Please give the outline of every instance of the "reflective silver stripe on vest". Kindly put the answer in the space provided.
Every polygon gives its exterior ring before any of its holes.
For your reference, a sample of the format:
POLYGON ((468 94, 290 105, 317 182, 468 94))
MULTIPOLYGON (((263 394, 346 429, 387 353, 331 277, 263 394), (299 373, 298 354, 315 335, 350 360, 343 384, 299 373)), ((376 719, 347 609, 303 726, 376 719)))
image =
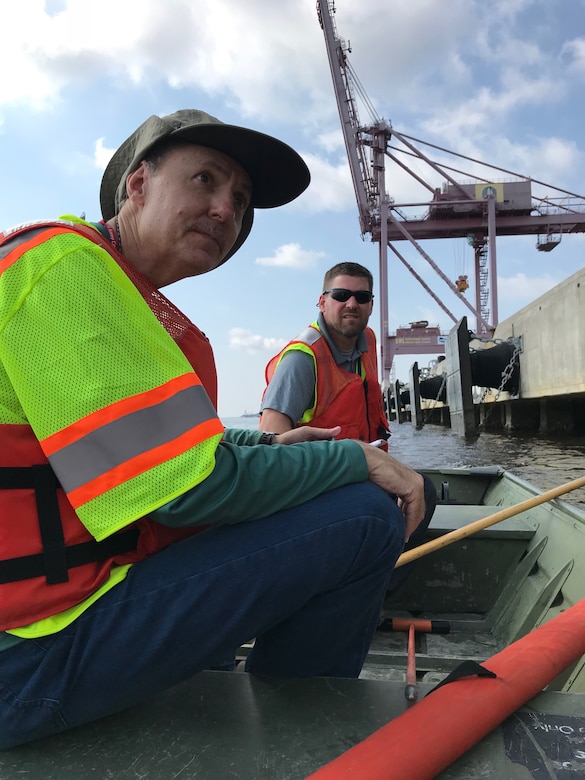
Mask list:
MULTIPOLYGON (((47 230, 47 226, 28 229, 26 225, 22 225, 0 234, 0 260, 4 259, 11 252, 20 245, 30 240, 43 231, 47 230), (22 230, 24 232, 16 232, 22 230)), ((30 223, 36 225, 38 223, 30 223)))
POLYGON ((169 442, 205 421, 216 418, 217 414, 204 388, 199 385, 186 388, 158 404, 129 414, 105 425, 50 456, 49 460, 65 491, 70 492, 129 460, 154 448, 169 442))
POLYGON ((308 326, 305 330, 300 333, 293 341, 298 341, 303 342, 310 346, 314 344, 318 339, 323 338, 323 334, 315 328, 308 326))
POLYGON ((30 240, 40 233, 48 229, 69 228, 75 230, 77 223, 68 220, 56 219, 49 219, 45 220, 38 220, 17 224, 0 232, 0 246, 8 247, 8 250, 0 249, 0 258, 5 256, 16 247, 20 244, 30 240))

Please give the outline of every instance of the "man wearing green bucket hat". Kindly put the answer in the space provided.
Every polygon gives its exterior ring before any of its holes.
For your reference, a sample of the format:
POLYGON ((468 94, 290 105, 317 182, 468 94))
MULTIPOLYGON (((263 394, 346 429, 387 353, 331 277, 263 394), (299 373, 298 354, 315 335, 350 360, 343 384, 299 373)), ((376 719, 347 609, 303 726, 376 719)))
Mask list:
POLYGON ((96 223, 73 217, 16 227, 0 234, 0 640, 0 750, 52 734, 121 710, 232 656, 241 644, 256 637, 245 666, 248 672, 282 676, 358 676, 373 633, 389 575, 407 536, 421 519, 424 507, 421 477, 385 453, 356 441, 332 441, 338 429, 303 427, 278 435, 257 431, 224 430, 216 411, 217 382, 212 350, 205 335, 159 291, 164 285, 213 270, 237 252, 252 228, 254 209, 278 207, 300 195, 309 184, 309 173, 300 156, 286 144, 262 133, 223 123, 202 111, 182 110, 165 117, 151 116, 119 147, 104 172, 100 195, 103 219, 96 223), (388 494, 402 498, 399 507, 388 494))

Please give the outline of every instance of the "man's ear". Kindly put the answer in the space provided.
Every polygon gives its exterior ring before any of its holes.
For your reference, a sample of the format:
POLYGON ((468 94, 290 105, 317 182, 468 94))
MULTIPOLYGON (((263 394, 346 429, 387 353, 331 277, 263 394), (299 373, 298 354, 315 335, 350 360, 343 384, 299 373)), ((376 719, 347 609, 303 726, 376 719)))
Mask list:
POLYGON ((126 180, 126 193, 128 199, 138 203, 143 204, 144 201, 145 185, 148 178, 148 167, 144 160, 142 161, 136 170, 129 174, 126 180))
POLYGON ((316 304, 320 311, 322 312, 324 311, 325 301, 325 297, 321 294, 319 297, 318 303, 316 304))

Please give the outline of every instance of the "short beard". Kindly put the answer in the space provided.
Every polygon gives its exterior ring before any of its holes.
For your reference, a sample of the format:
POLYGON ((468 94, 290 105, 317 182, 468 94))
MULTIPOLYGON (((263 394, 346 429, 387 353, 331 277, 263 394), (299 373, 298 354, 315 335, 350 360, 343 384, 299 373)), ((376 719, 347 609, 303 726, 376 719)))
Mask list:
POLYGON ((356 337, 364 330, 364 326, 360 323, 360 324, 349 325, 345 327, 327 323, 329 329, 334 331, 345 338, 356 337))

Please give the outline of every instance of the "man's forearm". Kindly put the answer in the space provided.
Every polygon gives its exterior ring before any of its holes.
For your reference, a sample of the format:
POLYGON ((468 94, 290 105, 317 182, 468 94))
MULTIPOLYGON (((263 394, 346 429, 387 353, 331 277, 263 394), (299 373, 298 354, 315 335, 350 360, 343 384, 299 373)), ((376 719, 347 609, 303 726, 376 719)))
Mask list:
POLYGON ((262 411, 260 419, 259 426, 260 430, 273 432, 276 433, 283 433, 290 430, 294 427, 290 418, 286 415, 273 409, 267 408, 262 411))
POLYGON ((216 465, 212 473, 199 484, 151 513, 150 517, 160 523, 173 527, 184 527, 223 523, 229 524, 258 519, 303 503, 329 490, 355 482, 364 482, 368 475, 366 461, 357 445, 349 440, 344 442, 314 441, 294 446, 240 446, 221 442, 216 451, 216 465))

